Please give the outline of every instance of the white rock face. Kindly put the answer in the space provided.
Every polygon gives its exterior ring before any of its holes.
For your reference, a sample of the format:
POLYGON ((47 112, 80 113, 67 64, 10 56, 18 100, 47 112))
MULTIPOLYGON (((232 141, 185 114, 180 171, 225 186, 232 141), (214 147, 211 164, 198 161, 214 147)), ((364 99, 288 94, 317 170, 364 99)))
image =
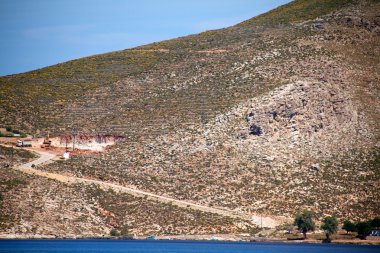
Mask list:
POLYGON ((331 155, 350 144, 353 135, 358 142, 359 132, 366 132, 366 125, 359 120, 358 112, 353 103, 350 96, 341 85, 309 80, 294 82, 276 89, 268 94, 250 100, 239 105, 229 112, 218 116, 205 132, 214 143, 235 143, 240 151, 248 150, 259 155, 269 161, 288 158, 292 150, 293 155, 298 153, 307 154, 311 156, 331 155), (237 137, 241 141, 236 141, 237 137))

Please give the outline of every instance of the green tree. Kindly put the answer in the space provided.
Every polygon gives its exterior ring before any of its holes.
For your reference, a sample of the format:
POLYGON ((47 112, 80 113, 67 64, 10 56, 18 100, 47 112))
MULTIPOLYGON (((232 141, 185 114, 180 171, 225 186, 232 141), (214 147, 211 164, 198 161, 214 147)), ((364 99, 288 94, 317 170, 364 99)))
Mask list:
POLYGON ((116 229, 114 228, 110 231, 110 235, 113 236, 120 236, 120 232, 116 229))
POLYGON ((380 227, 380 218, 378 217, 376 218, 374 218, 370 223, 372 224, 370 224, 372 228, 376 228, 380 227))
POLYGON ((356 227, 354 223, 348 220, 345 220, 343 224, 342 229, 343 229, 347 231, 347 233, 351 232, 355 232, 356 231, 356 227))
POLYGON ((313 220, 313 212, 311 211, 305 210, 301 213, 297 214, 294 221, 294 225, 298 227, 298 228, 303 234, 305 240, 307 238, 306 233, 309 231, 314 231, 315 227, 315 224, 313 220))
POLYGON ((365 240, 367 236, 369 231, 371 230, 371 226, 370 222, 358 222, 356 225, 356 227, 358 234, 360 238, 365 240))
POLYGON ((338 228, 338 220, 335 218, 337 217, 330 216, 326 217, 325 217, 322 226, 321 224, 321 229, 325 230, 326 238, 325 242, 330 243, 331 241, 331 240, 330 236, 335 233, 337 232, 338 228))

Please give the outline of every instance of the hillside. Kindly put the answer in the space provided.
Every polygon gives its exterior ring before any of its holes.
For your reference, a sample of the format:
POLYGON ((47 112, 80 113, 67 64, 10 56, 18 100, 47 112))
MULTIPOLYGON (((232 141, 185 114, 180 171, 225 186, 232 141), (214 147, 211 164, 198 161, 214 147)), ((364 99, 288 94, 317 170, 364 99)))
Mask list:
MULTIPOLYGON (((317 53, 314 48, 299 48, 291 54, 282 55, 276 63, 278 71, 285 70, 287 77, 276 76, 277 72, 272 68, 272 76, 264 77, 257 74, 244 80, 235 85, 231 85, 235 74, 242 74, 240 70, 235 73, 230 73, 233 65, 253 60, 252 58, 285 46, 300 47, 294 41, 308 35, 310 30, 281 25, 278 29, 272 27, 274 22, 290 22, 279 17, 285 16, 303 20, 307 17, 314 17, 332 10, 337 7, 343 6, 352 1, 295 1, 278 9, 230 28, 205 32, 200 34, 157 43, 137 48, 79 59, 23 74, 1 77, 0 101, 3 112, 2 123, 34 133, 49 130, 58 133, 71 129, 74 121, 77 128, 86 131, 118 132, 127 133, 139 130, 141 120, 160 126, 156 115, 173 116, 171 121, 182 121, 189 118, 192 122, 194 117, 185 115, 189 110, 198 116, 204 114, 207 119, 216 116, 214 112, 229 108, 239 102, 250 97, 250 94, 260 92, 277 85, 293 75, 297 66, 283 66, 291 57, 302 58, 309 57, 317 53), (250 82, 256 83, 258 87, 251 87, 250 82), (292 12, 301 13, 304 16, 297 16, 292 12), (176 98, 182 103, 176 105, 176 98), (315 5, 327 7, 315 8, 315 5), (173 103, 176 110, 173 114, 173 103), (234 98, 228 98, 232 93, 234 98)), ((264 67, 269 59, 263 59, 259 64, 264 67)), ((163 130, 171 127, 162 125, 163 130)))
MULTIPOLYGON (((127 138, 101 154, 75 156, 67 161, 59 161, 39 169, 115 182, 158 194, 211 206, 226 208, 246 214, 282 215, 290 217, 306 207, 314 210, 319 218, 330 215, 357 220, 379 216, 380 148, 380 72, 380 1, 328 0, 296 0, 286 5, 231 27, 165 41, 126 50, 88 57, 21 74, 0 77, 0 124, 44 137, 49 132, 54 135, 68 133, 74 128, 83 133, 123 134, 127 138)), ((65 189, 60 197, 63 201, 75 191, 75 199, 82 201, 100 197, 89 189, 76 190, 56 183, 33 183, 30 190, 65 189)), ((236 222, 216 217, 217 222, 224 231, 237 231, 236 222)), ((111 203, 104 203, 104 208, 122 203, 127 207, 137 200, 119 195, 111 203)), ((143 209, 152 210, 152 215, 163 214, 165 206, 143 201, 143 209)), ((190 226, 197 226, 203 214, 197 214, 190 226)), ((7 171, 0 177, 24 177, 7 171)), ((103 220, 97 226, 111 228, 110 224, 103 220)), ((186 210, 178 209, 174 212, 187 217, 186 210)), ((128 222, 117 213, 119 225, 128 222)), ((99 234, 104 233, 104 229, 100 228, 88 233, 99 234)), ((133 225, 135 233, 149 233, 138 229, 138 225, 133 225)), ((148 220, 142 227, 151 225, 158 221, 148 220)), ((210 232, 210 228, 201 228, 204 233, 210 232)), ((128 219, 137 219, 134 213, 128 219)), ((43 179, 29 178, 32 182, 43 179)), ((187 233, 195 228, 180 231, 187 233)))
POLYGON ((26 176, 25 174, 8 169, 1 169, 0 174, 2 181, 0 187, 2 199, 0 218, 0 234, 6 234, 10 236, 33 237, 37 238, 42 237, 58 238, 67 237, 95 237, 108 236, 113 228, 125 235, 127 233, 133 235, 165 234, 169 235, 186 234, 235 233, 249 233, 256 228, 245 222, 212 214, 180 208, 167 204, 163 204, 141 198, 137 198, 127 194, 118 194, 112 191, 105 191, 96 186, 74 185, 70 186, 54 181, 35 176, 26 176))

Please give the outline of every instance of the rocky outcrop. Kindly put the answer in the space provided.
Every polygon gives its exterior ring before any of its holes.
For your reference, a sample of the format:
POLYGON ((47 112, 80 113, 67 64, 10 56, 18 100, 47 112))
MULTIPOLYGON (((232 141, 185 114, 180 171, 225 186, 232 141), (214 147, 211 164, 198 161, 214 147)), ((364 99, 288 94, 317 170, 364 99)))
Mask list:
POLYGON ((300 81, 280 87, 267 95, 253 99, 238 106, 229 113, 218 116, 214 128, 211 124, 208 135, 217 142, 224 132, 233 133, 229 141, 234 143, 233 137, 242 139, 238 145, 243 146, 255 153, 254 148, 276 150, 266 153, 272 157, 282 157, 284 152, 317 157, 328 157, 337 154, 353 144, 352 139, 358 146, 360 141, 370 140, 370 134, 367 130, 365 122, 361 122, 357 108, 353 105, 351 96, 342 85, 309 80, 307 81, 300 81), (244 117, 245 121, 240 120, 244 117))

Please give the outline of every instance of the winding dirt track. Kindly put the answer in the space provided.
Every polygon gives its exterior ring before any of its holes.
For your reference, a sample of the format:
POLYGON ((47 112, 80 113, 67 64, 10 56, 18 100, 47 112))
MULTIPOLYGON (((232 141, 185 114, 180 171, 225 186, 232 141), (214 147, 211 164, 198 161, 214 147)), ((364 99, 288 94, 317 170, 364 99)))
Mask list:
POLYGON ((28 149, 29 150, 38 153, 40 157, 28 163, 19 165, 13 169, 29 174, 36 175, 55 180, 68 184, 86 184, 88 185, 93 184, 97 185, 106 190, 111 189, 117 192, 127 193, 139 197, 143 197, 163 203, 169 203, 182 208, 189 208, 200 211, 212 213, 234 218, 239 218, 260 226, 272 228, 279 225, 279 221, 283 219, 283 217, 278 217, 270 218, 272 217, 250 216, 251 215, 240 214, 230 210, 221 209, 205 206, 194 203, 162 196, 128 187, 115 184, 92 179, 81 178, 43 171, 33 168, 33 165, 40 165, 49 162, 57 156, 47 152, 43 152, 38 150, 28 149))

